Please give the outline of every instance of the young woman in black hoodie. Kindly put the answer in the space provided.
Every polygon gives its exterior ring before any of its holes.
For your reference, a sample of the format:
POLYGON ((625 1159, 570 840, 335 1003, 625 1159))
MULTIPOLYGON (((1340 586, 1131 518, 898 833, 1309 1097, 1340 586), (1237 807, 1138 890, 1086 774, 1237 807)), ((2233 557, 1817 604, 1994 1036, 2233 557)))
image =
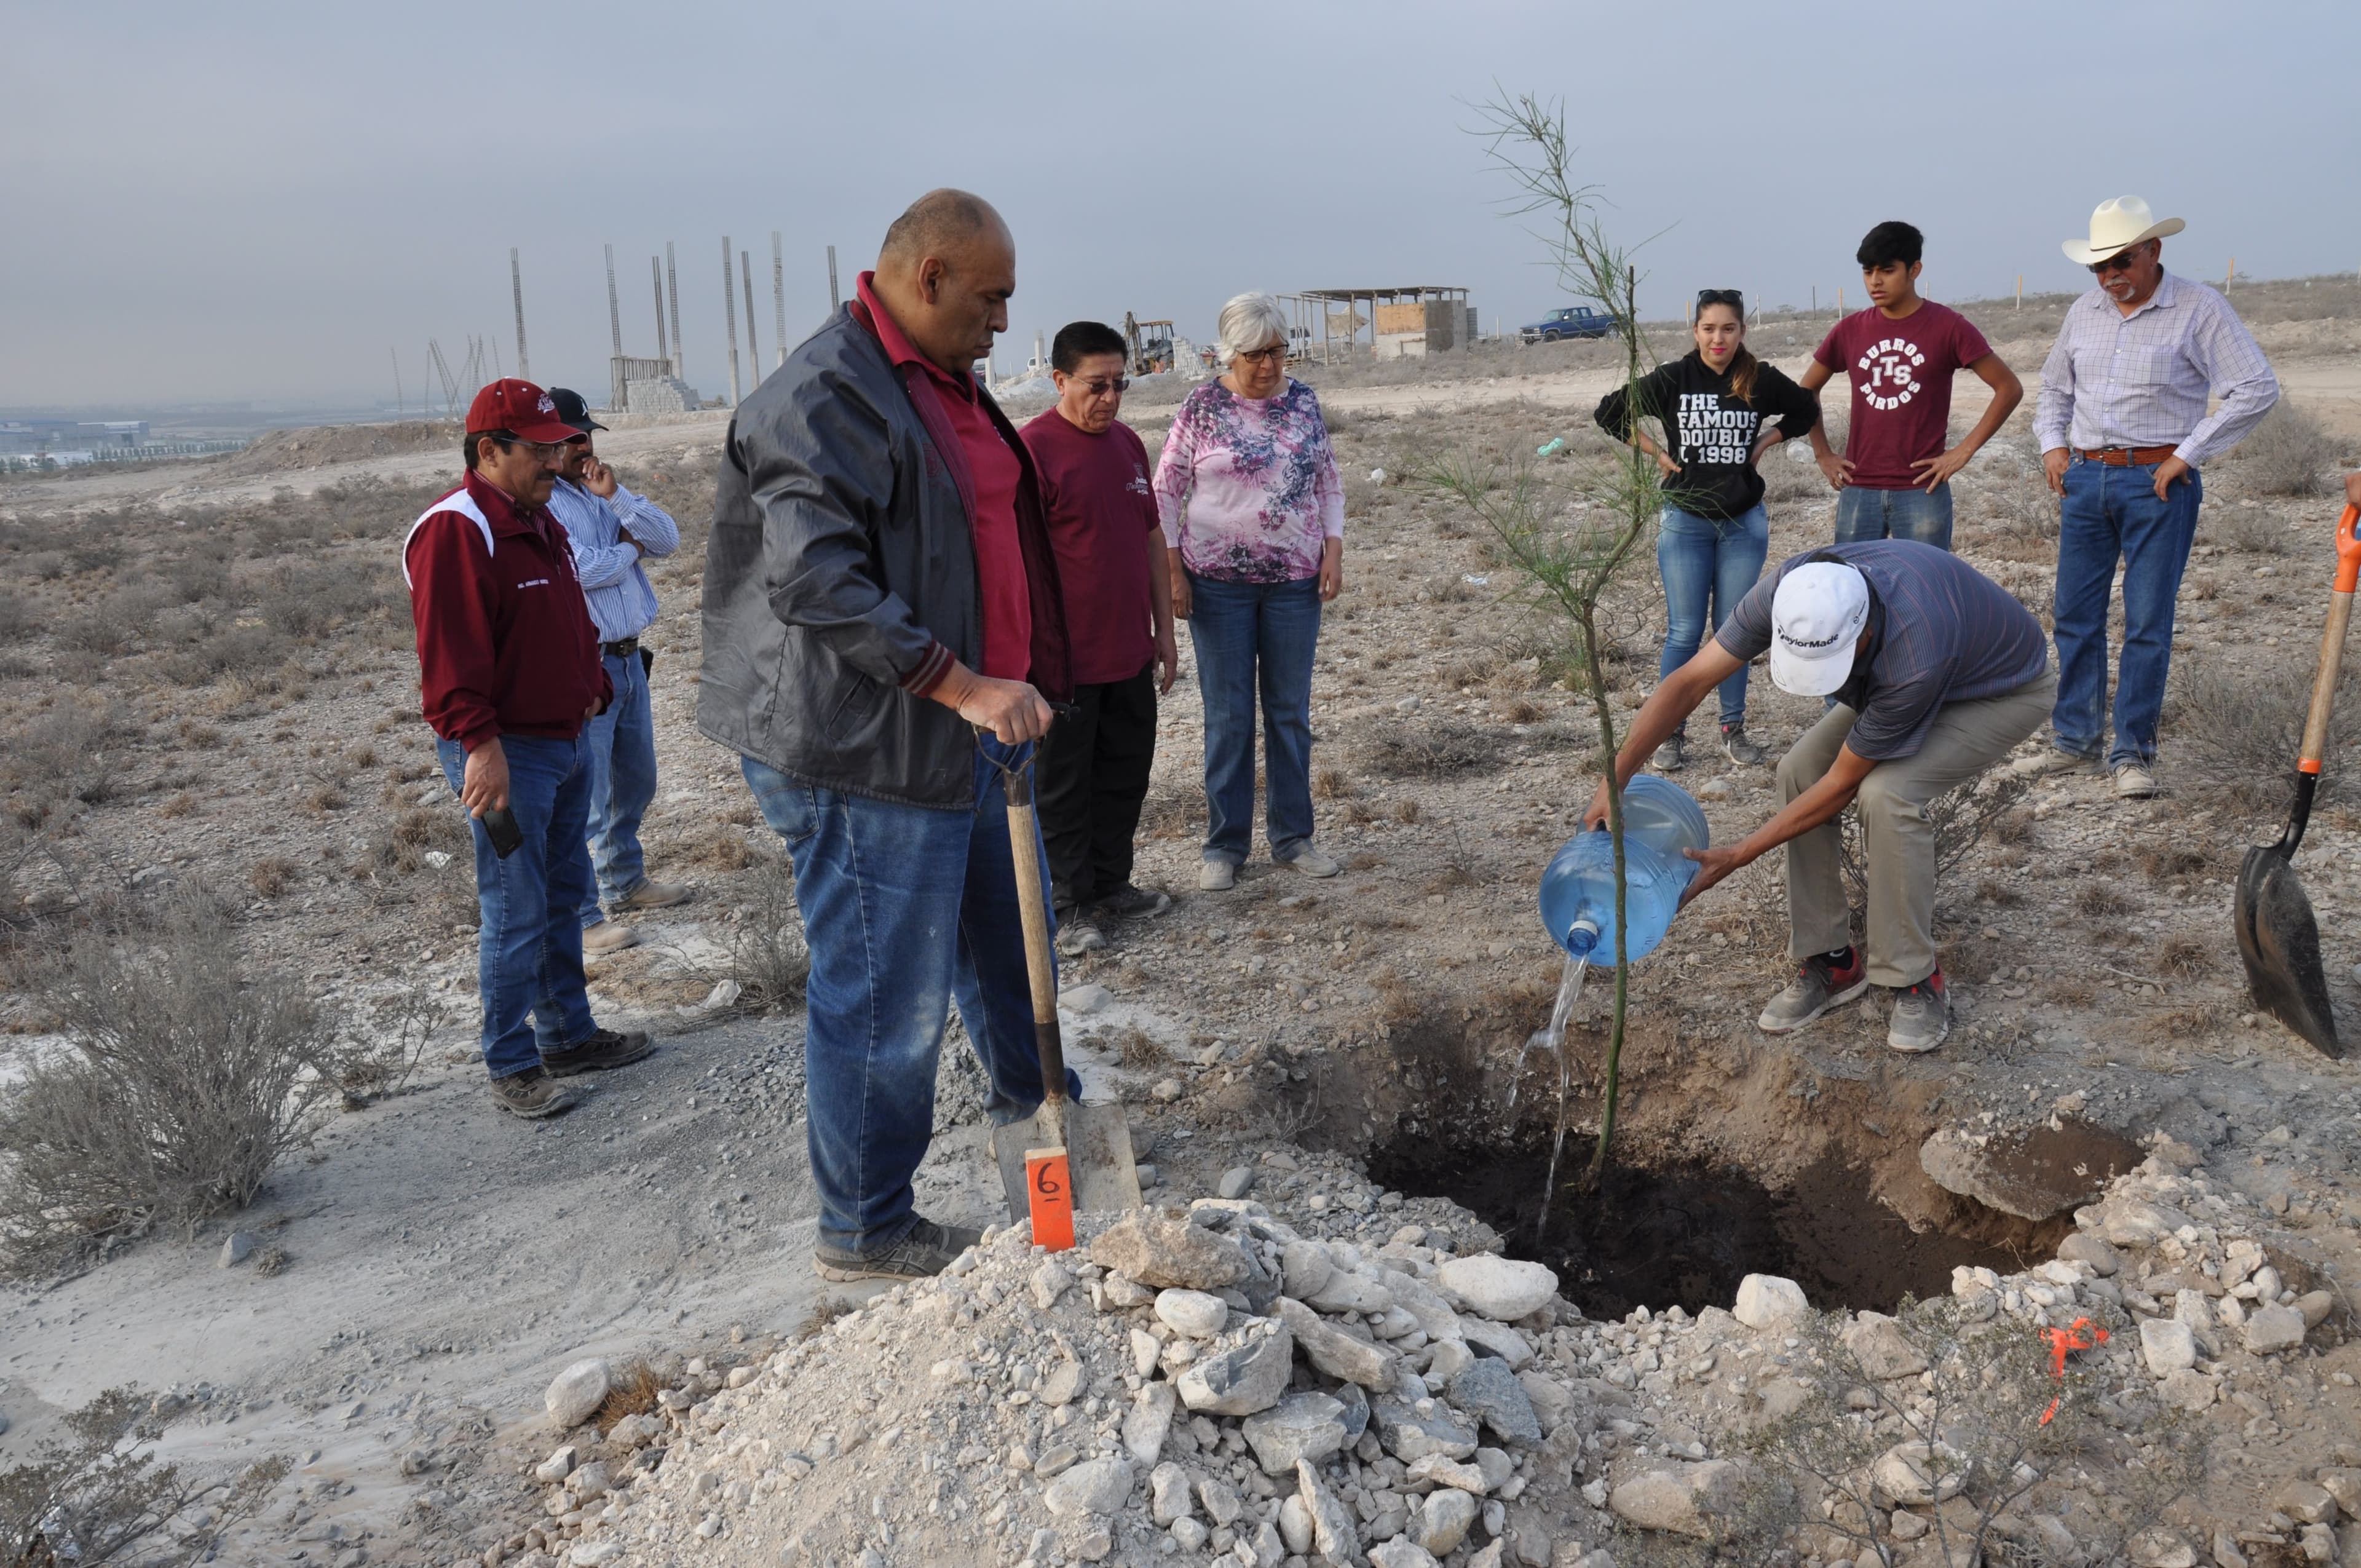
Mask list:
MULTIPOLYGON (((1757 360, 1744 345, 1744 304, 1739 291, 1707 290, 1698 295, 1692 352, 1601 400, 1595 415, 1601 428, 1654 457, 1663 471, 1664 510, 1660 521, 1658 557, 1668 612, 1659 678, 1694 656, 1710 626, 1718 630, 1740 599, 1758 580, 1768 553, 1768 524, 1756 460, 1768 445, 1804 435, 1818 419, 1818 402, 1777 368, 1757 360), (1669 453, 1639 426, 1642 416, 1656 417, 1675 449, 1669 453)), ((1760 764, 1767 753, 1744 734, 1747 669, 1741 668, 1724 682, 1719 692, 1722 749, 1734 763, 1760 764)), ((1660 773, 1686 766, 1685 734, 1677 732, 1658 750, 1653 762, 1660 773)))

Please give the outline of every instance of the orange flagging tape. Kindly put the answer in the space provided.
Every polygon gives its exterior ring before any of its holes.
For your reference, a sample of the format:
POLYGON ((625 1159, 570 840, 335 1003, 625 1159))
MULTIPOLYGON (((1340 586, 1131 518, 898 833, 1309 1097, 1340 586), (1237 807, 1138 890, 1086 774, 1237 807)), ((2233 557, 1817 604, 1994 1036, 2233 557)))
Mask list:
POLYGON ((1061 1147, 1027 1150, 1026 1159, 1033 1243, 1053 1252, 1071 1249, 1074 1244, 1072 1197, 1067 1150, 1061 1147))
MULTIPOLYGON (((2042 1334, 2049 1345, 2053 1377, 2062 1381, 2069 1354, 2072 1352, 2091 1349, 2106 1343, 2110 1337, 2108 1331, 2092 1323, 2089 1317, 2080 1317, 2066 1328, 2045 1328, 2042 1334)), ((2063 1401, 2061 1396, 2053 1398, 2038 1423, 2046 1426, 2051 1421, 2063 1401)))

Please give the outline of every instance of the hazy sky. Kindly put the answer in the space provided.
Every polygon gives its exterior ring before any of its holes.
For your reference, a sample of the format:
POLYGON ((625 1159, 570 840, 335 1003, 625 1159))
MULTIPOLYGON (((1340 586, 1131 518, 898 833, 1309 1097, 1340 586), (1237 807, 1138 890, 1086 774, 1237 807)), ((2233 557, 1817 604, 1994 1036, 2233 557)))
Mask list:
POLYGON ((688 378, 708 394, 728 390, 719 236, 754 255, 758 337, 771 360, 770 232, 785 234, 790 342, 826 313, 825 245, 837 245, 848 291, 894 214, 927 187, 958 183, 995 201, 1018 236, 1020 280, 1002 367, 1067 319, 1169 316, 1203 341, 1221 301, 1240 290, 1429 282, 1469 285, 1488 328, 1560 301, 1465 127, 1495 85, 1563 95, 1583 167, 1642 251, 1650 307, 1670 313, 1697 286, 1742 286, 1777 304, 1859 289, 1850 252, 1867 225, 1900 215, 1927 231, 1927 291, 1949 298, 2085 285, 2058 249, 2100 199, 2130 191, 2190 223, 2166 260, 2189 274, 2281 276, 2361 268, 2361 120, 2350 104, 2361 11, 2351 0, 1817 5, 1308 3, 733 5, 159 5, 12 6, 0 68, 0 406, 393 397, 391 347, 414 406, 429 335, 456 359, 468 333, 492 334, 515 372, 507 253, 521 247, 532 369, 603 400, 609 340, 601 245, 615 245, 627 353, 654 352, 648 257, 676 242, 688 378))

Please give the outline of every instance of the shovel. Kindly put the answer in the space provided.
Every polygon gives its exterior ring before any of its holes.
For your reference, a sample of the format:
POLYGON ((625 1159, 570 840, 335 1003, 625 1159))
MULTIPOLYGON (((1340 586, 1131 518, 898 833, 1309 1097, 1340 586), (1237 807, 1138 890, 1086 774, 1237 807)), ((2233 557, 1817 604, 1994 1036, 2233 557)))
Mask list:
POLYGON ((1044 1098, 1032 1116, 994 1127, 992 1148, 1003 1178, 1012 1221, 1031 1218, 1035 1242, 1053 1251, 1072 1245, 1072 1214, 1137 1208, 1142 1201, 1127 1120, 1120 1105, 1088 1105, 1069 1097, 1058 1011, 1048 906, 1042 880, 1030 759, 1016 767, 1002 767, 1016 883, 1018 894, 1044 1098))
POLYGON ((2328 993, 2313 909, 2290 863, 2303 836, 2319 780, 2335 696, 2343 650, 2361 568, 2361 510, 2346 506, 2336 529, 2337 567, 2307 721, 2302 734, 2292 808, 2283 836, 2277 844, 2248 848, 2237 883, 2235 919, 2237 940, 2256 1003, 2329 1057, 2343 1055, 2328 993))

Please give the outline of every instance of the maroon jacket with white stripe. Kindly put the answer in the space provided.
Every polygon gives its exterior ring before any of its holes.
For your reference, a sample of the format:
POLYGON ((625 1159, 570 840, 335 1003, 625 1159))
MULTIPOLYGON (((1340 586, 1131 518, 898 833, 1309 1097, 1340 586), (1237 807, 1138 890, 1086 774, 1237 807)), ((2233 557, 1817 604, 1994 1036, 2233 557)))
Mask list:
POLYGON ((613 696, 591 619, 575 572, 566 530, 545 508, 526 508, 471 471, 461 487, 434 502, 414 523, 403 545, 403 570, 410 587, 420 663, 423 716, 437 735, 474 751, 487 740, 508 734, 569 740, 578 735, 588 713, 603 707, 613 696))

